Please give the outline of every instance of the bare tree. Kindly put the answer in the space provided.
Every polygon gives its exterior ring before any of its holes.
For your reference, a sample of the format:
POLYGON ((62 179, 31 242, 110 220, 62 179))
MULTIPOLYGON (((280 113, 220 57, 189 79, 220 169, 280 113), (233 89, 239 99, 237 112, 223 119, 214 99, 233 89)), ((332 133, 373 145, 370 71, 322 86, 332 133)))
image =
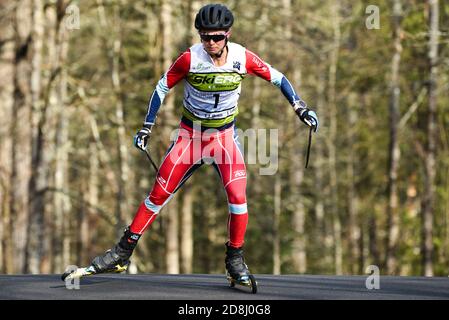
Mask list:
POLYGON ((3 1, 0 5, 0 10, 7 18, 0 18, 0 27, 2 31, 0 35, 0 73, 2 76, 0 79, 0 113, 3 117, 0 117, 0 212, 0 272, 5 273, 13 273, 13 267, 14 257, 12 253, 12 231, 10 227, 11 223, 10 197, 13 187, 8 183, 12 165, 11 160, 12 140, 9 130, 12 117, 14 99, 13 95, 14 89, 14 71, 15 47, 13 23, 13 14, 17 3, 14 1, 3 1))
POLYGON ((397 269, 396 249, 399 235, 398 196, 397 183, 398 169, 400 157, 400 152, 398 140, 398 127, 400 100, 399 71, 402 49, 401 40, 402 34, 401 25, 402 15, 401 0, 395 0, 393 6, 393 26, 394 52, 391 65, 390 96, 389 110, 390 124, 390 136, 387 193, 388 199, 387 214, 388 218, 387 225, 388 230, 387 239, 387 247, 386 260, 387 272, 390 274, 396 273, 397 269))
POLYGON ((343 258, 341 232, 341 222, 338 210, 338 186, 336 138, 337 138, 337 96, 336 92, 337 72, 337 65, 339 57, 339 53, 341 37, 340 24, 340 0, 334 0, 331 9, 331 14, 333 33, 333 37, 332 48, 330 52, 328 104, 329 108, 329 137, 330 141, 328 142, 329 150, 330 185, 331 195, 331 208, 333 224, 334 248, 334 259, 335 273, 338 275, 343 273, 343 258))
POLYGON ((118 180, 117 209, 117 218, 120 236, 123 229, 123 223, 128 220, 130 208, 128 202, 130 189, 129 185, 130 181, 130 173, 128 156, 129 151, 125 126, 123 99, 123 94, 121 86, 120 56, 122 48, 122 20, 120 14, 121 6, 120 2, 114 5, 113 10, 114 14, 113 19, 113 36, 111 52, 112 60, 112 68, 111 73, 113 90, 115 97, 115 113, 117 125, 117 134, 118 164, 119 171, 117 176, 118 180))
POLYGON ((193 235, 193 204, 195 192, 194 188, 190 187, 185 189, 183 193, 182 203, 181 226, 181 237, 180 235, 181 243, 180 247, 181 259, 181 272, 187 274, 192 273, 193 267, 193 250, 194 246, 193 235))
MULTIPOLYGON (((191 176, 190 181, 191 186, 188 188, 184 188, 179 192, 182 192, 182 199, 181 226, 180 231, 181 233, 180 238, 181 272, 186 273, 192 273, 193 267, 193 254, 194 250, 193 227, 193 204, 195 200, 195 195, 197 191, 194 185, 193 187, 195 176, 191 176)), ((196 37, 196 31, 194 28, 194 18, 199 9, 200 3, 196 1, 189 0, 187 3, 187 25, 190 26, 189 32, 186 32, 186 42, 190 44, 194 44, 196 37)))
POLYGON ((437 109, 437 90, 438 60, 439 22, 439 0, 428 0, 429 10, 429 29, 430 35, 428 45, 428 56, 430 68, 429 85, 428 94, 429 92, 429 101, 427 115, 427 122, 426 135, 427 139, 425 156, 424 173, 424 194, 422 206, 422 215, 423 219, 422 230, 422 252, 423 274, 426 276, 433 276, 433 255, 434 251, 433 240, 433 228, 435 204, 434 205, 435 193, 436 159, 436 139, 437 121, 436 117, 437 109))
MULTIPOLYGON (((68 172, 68 151, 70 144, 68 137, 68 120, 69 115, 67 103, 67 70, 68 36, 67 31, 62 24, 66 6, 65 2, 60 0, 53 5, 46 8, 47 35, 46 39, 48 66, 49 64, 54 82, 48 83, 49 116, 49 124, 45 129, 49 142, 48 152, 49 161, 55 164, 48 178, 52 177, 54 190, 51 194, 51 201, 46 201, 46 211, 45 247, 50 251, 46 255, 48 260, 46 268, 54 272, 62 272, 69 263, 69 257, 63 253, 69 238, 64 236, 67 232, 64 227, 69 223, 70 198, 66 195, 69 189, 68 172)), ((49 194, 46 199, 50 199, 49 194)))
POLYGON ((301 185, 303 181, 304 172, 302 167, 303 162, 299 160, 301 157, 297 148, 290 147, 290 159, 295 159, 291 165, 292 171, 290 175, 290 183, 291 189, 290 194, 293 212, 292 219, 292 227, 294 234, 292 245, 292 261, 295 272, 301 273, 305 273, 307 269, 306 242, 305 225, 306 214, 301 193, 301 185))
POLYGON ((273 229, 273 274, 277 275, 281 274, 281 266, 282 262, 281 257, 281 246, 280 241, 281 243, 280 229, 279 231, 280 226, 281 208, 282 186, 282 182, 280 173, 275 175, 274 190, 274 204, 273 229))
MULTIPOLYGON (((304 178, 304 162, 300 160, 302 157, 298 148, 292 145, 289 149, 290 159, 292 160, 290 164, 291 170, 289 182, 290 186, 290 202, 293 210, 292 219, 293 238, 292 245, 292 263, 295 272, 301 273, 305 273, 307 269, 306 240, 305 228, 306 212, 302 195, 302 186, 304 178)), ((285 36, 287 40, 287 52, 295 52, 291 45, 293 42, 293 25, 295 20, 293 19, 292 0, 283 0, 284 17, 288 22, 285 29, 286 33, 285 36)), ((292 70, 293 82, 297 88, 301 88, 301 72, 300 68, 297 64, 297 59, 298 52, 289 59, 288 70, 292 70)), ((294 126, 293 131, 297 131, 298 122, 298 118, 292 114, 288 117, 294 126)))
POLYGON ((14 257, 14 271, 21 273, 25 272, 26 260, 25 256, 29 221, 28 183, 30 178, 31 158, 31 146, 28 142, 31 135, 31 109, 30 86, 30 72, 31 68, 29 57, 31 50, 31 1, 24 1, 17 4, 14 9, 12 23, 15 31, 14 38, 15 43, 14 66, 13 72, 14 76, 13 81, 14 90, 13 95, 13 102, 10 126, 11 144, 11 169, 8 183, 12 187, 9 200, 10 216, 10 225, 4 226, 9 229, 15 228, 12 234, 12 238, 14 257))
MULTIPOLYGON (((325 180, 326 173, 325 152, 325 144, 320 142, 324 140, 319 136, 327 136, 322 132, 326 129, 322 127, 321 130, 322 134, 318 135, 314 144, 314 153, 317 159, 314 163, 315 170, 316 172, 314 178, 316 188, 318 195, 314 207, 316 223, 316 231, 317 235, 315 239, 317 243, 323 244, 324 253, 322 261, 322 265, 328 266, 332 264, 333 259, 328 252, 331 252, 332 240, 329 241, 328 229, 325 217, 326 194, 328 193, 325 180)), ((326 123, 326 112, 321 112, 321 110, 325 110, 326 102, 326 96, 325 92, 326 86, 325 71, 326 65, 321 63, 317 73, 317 89, 316 87, 317 96, 316 109, 317 113, 321 115, 322 122, 326 123)), ((318 57, 319 61, 323 61, 326 59, 324 55, 318 57)))
MULTIPOLYGON (((28 232, 27 255, 27 271, 33 273, 39 273, 40 269, 40 264, 44 255, 44 244, 45 204, 44 200, 45 194, 45 190, 48 185, 48 174, 47 155, 45 151, 45 128, 49 103, 49 99, 43 97, 44 93, 48 98, 48 91, 43 92, 42 74, 42 59, 43 41, 45 22, 42 2, 38 0, 33 0, 32 11, 32 33, 31 76, 30 82, 32 111, 31 119, 32 133, 31 137, 32 149, 31 177, 29 183, 29 208, 30 222, 28 232)), ((50 88, 52 80, 50 76, 46 85, 50 88)))
POLYGON ((349 219, 348 223, 349 241, 349 248, 351 260, 351 265, 350 269, 352 274, 359 274, 364 271, 361 256, 361 230, 361 225, 359 209, 359 200, 357 190, 355 185, 356 181, 356 163, 357 159, 355 149, 354 151, 354 146, 356 139, 356 132, 355 128, 358 120, 358 110, 356 109, 357 103, 357 96, 353 94, 348 96, 349 116, 348 114, 349 128, 347 134, 347 141, 349 142, 348 161, 346 166, 348 181, 348 190, 347 194, 348 210, 349 219))
MULTIPOLYGON (((180 269, 179 263, 178 214, 178 200, 176 196, 174 196, 165 208, 164 218, 166 218, 166 260, 167 272, 173 274, 179 273, 180 269)), ((163 69, 167 70, 172 62, 173 57, 172 56, 173 51, 172 34, 173 30, 172 25, 173 21, 172 16, 172 6, 167 0, 163 0, 161 6, 161 11, 162 39, 162 45, 163 69)), ((163 135, 165 138, 170 137, 170 134, 176 122, 174 112, 174 94, 168 95, 164 101, 163 117, 164 123, 164 131, 163 135)))

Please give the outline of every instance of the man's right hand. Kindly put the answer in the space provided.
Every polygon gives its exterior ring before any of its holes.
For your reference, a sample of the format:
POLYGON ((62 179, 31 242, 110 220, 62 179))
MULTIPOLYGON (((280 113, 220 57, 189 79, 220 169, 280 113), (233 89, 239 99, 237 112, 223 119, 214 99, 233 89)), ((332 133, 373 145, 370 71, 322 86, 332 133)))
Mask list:
POLYGON ((151 132, 151 130, 152 126, 144 125, 138 132, 135 136, 134 139, 134 146, 143 151, 145 151, 147 148, 151 132))

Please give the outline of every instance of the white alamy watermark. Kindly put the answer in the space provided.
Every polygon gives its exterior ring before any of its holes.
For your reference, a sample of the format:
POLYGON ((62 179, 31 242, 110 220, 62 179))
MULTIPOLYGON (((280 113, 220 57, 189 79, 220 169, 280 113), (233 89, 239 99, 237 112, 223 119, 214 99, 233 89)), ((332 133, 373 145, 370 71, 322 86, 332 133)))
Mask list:
POLYGON ((247 152, 247 164, 258 164, 262 166, 259 170, 259 175, 275 175, 278 169, 279 137, 279 129, 245 129, 247 130, 236 129, 236 136, 238 136, 238 142, 243 153, 247 152))
POLYGON ((365 13, 370 15, 366 18, 365 22, 366 28, 370 30, 375 29, 380 29, 380 10, 378 6, 376 5, 368 5, 365 10, 365 13))
POLYGON ((173 163, 182 164, 188 164, 192 165, 201 161, 207 164, 216 164, 220 172, 223 166, 250 164, 251 165, 256 164, 260 165, 259 171, 260 175, 275 175, 278 169, 279 129, 254 129, 250 128, 245 130, 231 128, 221 131, 214 129, 208 129, 202 131, 200 126, 194 122, 192 131, 181 128, 172 131, 171 138, 175 143, 164 158, 169 157, 173 163))
MULTIPOLYGON (((74 278, 73 279, 68 277, 65 280, 65 285, 68 290, 79 290, 80 288, 80 277, 74 278)), ((71 265, 66 268, 65 272, 70 273, 75 271, 79 268, 75 265, 71 265)))
POLYGON ((76 30, 80 29, 80 11, 78 6, 74 4, 70 4, 72 5, 67 6, 65 13, 66 13, 65 21, 65 25, 66 29, 71 30, 76 30))
POLYGON ((376 290, 380 289, 380 271, 378 266, 374 265, 371 265, 367 267, 365 272, 371 275, 366 278, 365 285, 368 290, 371 290, 376 289, 376 290))

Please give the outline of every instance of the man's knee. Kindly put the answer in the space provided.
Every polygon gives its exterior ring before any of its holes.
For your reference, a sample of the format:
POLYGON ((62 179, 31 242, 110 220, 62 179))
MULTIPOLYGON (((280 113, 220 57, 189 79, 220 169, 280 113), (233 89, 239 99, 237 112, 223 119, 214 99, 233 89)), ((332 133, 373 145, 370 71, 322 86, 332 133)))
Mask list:
POLYGON ((246 203, 246 192, 234 192, 230 194, 228 194, 228 199, 229 203, 234 204, 241 204, 246 203))
POLYGON ((171 195, 168 191, 164 190, 156 181, 155 184, 152 190, 147 198, 150 201, 154 204, 160 206, 162 206, 167 200, 171 195))
POLYGON ((246 194, 245 192, 232 192, 234 193, 228 194, 228 202, 229 212, 233 214, 240 214, 247 213, 246 194))

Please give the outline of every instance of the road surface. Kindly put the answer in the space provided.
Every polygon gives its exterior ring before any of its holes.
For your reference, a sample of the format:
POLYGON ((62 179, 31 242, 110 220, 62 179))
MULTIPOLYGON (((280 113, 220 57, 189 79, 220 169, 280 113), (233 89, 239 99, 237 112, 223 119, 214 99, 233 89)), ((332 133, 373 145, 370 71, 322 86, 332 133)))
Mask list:
POLYGON ((82 278, 79 284, 79 289, 67 289, 66 284, 60 279, 60 275, 0 275, 0 299, 36 299, 51 300, 55 299, 70 300, 86 299, 153 300, 298 300, 302 299, 311 300, 344 300, 355 299, 360 300, 433 299, 444 299, 449 300, 449 278, 439 277, 430 278, 420 277, 403 277, 381 276, 379 283, 380 288, 368 290, 366 286, 367 276, 330 276, 308 275, 256 275, 258 283, 258 294, 252 294, 243 288, 230 288, 224 275, 206 275, 202 274, 182 275, 140 274, 136 275, 122 274, 105 274, 82 278))

